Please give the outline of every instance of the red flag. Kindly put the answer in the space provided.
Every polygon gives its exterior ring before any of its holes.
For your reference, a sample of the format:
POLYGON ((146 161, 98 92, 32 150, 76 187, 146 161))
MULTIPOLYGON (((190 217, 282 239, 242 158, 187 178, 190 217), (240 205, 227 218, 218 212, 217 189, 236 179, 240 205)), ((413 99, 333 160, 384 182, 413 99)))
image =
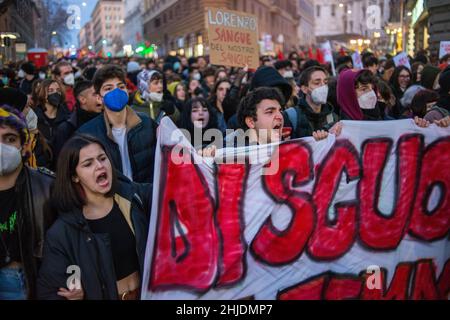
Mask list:
POLYGON ((322 52, 318 47, 316 50, 316 59, 320 64, 324 64, 325 63, 324 56, 322 52))
POLYGON ((308 50, 308 58, 310 59, 314 59, 312 47, 310 46, 308 50))
POLYGON ((344 49, 345 48, 341 46, 341 47, 339 52, 340 56, 346 56, 346 54, 344 49))
POLYGON ((278 48, 278 52, 277 59, 280 60, 284 60, 284 56, 281 50, 279 49, 278 48))

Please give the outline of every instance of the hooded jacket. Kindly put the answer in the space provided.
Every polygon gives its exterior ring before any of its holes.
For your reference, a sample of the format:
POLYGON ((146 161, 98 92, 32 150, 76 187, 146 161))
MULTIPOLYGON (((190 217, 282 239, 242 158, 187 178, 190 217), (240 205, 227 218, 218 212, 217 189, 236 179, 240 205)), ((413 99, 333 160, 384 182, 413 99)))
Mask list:
MULTIPOLYGON (((71 275, 66 272, 68 267, 74 265, 79 267, 82 285, 84 292, 84 300, 117 300, 118 296, 110 238, 108 234, 95 234, 90 230, 89 226, 80 209, 75 209, 70 212, 61 212, 55 223, 47 232, 44 250, 44 255, 37 282, 37 298, 45 300, 58 300, 65 299, 57 294, 60 287, 67 288, 67 278, 71 275)), ((149 184, 136 184, 123 177, 118 183, 118 187, 114 199, 136 238, 136 250, 140 268, 141 280, 143 275, 145 251, 148 231, 149 214, 151 205, 151 188, 149 184)))
POLYGON ((450 66, 447 66, 441 74, 439 78, 439 83, 440 87, 439 92, 440 97, 437 103, 438 106, 445 109, 450 112, 450 66))
POLYGON ((280 74, 275 68, 267 66, 263 66, 258 69, 255 73, 252 79, 251 83, 250 90, 253 90, 260 87, 274 87, 279 88, 282 92, 286 103, 290 99, 292 92, 292 88, 288 81, 280 75, 280 74))
POLYGON ((340 118, 343 120, 382 120, 382 116, 378 104, 371 110, 365 110, 361 109, 359 105, 355 87, 355 81, 359 74, 365 70, 360 70, 355 72, 350 69, 341 72, 337 84, 337 101, 341 108, 341 113, 340 118))
POLYGON ((437 67, 429 65, 425 65, 422 71, 422 74, 420 84, 427 89, 432 90, 433 90, 433 86, 437 76, 440 72, 441 70, 437 67))
POLYGON ((70 114, 65 105, 62 104, 57 108, 56 117, 51 125, 48 120, 45 114, 42 107, 38 107, 34 109, 35 112, 38 118, 38 127, 39 131, 47 140, 51 144, 53 143, 56 130, 58 126, 69 118, 70 114))

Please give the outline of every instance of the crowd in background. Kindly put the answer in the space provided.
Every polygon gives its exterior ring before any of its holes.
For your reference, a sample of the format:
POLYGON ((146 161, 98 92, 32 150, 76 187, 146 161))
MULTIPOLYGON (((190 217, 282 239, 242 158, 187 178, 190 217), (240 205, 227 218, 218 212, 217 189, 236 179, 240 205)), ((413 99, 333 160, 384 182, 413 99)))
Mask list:
POLYGON ((286 60, 263 55, 258 70, 211 65, 206 57, 192 57, 170 56, 159 59, 127 58, 107 59, 62 59, 50 62, 48 66, 37 68, 31 62, 13 63, 0 68, 0 205, 3 209, 0 216, 2 243, 0 247, 0 298, 81 299, 138 299, 146 242, 153 178, 157 128, 163 116, 169 116, 179 128, 184 129, 193 146, 204 156, 212 154, 211 141, 193 141, 194 132, 215 129, 223 133, 225 140, 235 137, 233 132, 226 137, 227 129, 242 129, 252 131, 245 144, 260 144, 311 136, 318 140, 326 138, 329 132, 338 135, 342 127, 340 120, 390 121, 411 118, 418 126, 425 127, 433 123, 443 127, 450 126, 450 55, 446 55, 435 65, 431 64, 425 51, 410 59, 411 70, 404 66, 396 66, 392 56, 377 56, 369 52, 361 53, 364 69, 355 70, 351 56, 339 56, 335 58, 336 75, 332 74, 330 64, 320 64, 317 60, 301 58, 297 52, 291 52, 286 60), (67 265, 79 265, 84 271, 80 287, 66 288, 67 265), (9 275, 17 269, 19 282, 9 275), (263 129, 270 132, 264 137, 259 133, 263 129))

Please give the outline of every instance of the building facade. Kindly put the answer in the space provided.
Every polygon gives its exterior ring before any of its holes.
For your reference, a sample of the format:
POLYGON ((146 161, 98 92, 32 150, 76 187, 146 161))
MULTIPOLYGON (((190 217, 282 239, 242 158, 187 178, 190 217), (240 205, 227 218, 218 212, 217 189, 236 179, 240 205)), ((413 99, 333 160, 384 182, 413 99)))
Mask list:
POLYGON ((78 34, 78 47, 80 48, 84 48, 88 46, 87 31, 87 27, 90 22, 88 22, 82 27, 81 28, 78 34))
POLYGON ((261 41, 269 35, 274 43, 274 51, 278 48, 286 52, 298 47, 299 40, 297 32, 299 20, 296 2, 291 0, 144 0, 144 36, 146 40, 157 45, 159 55, 167 55, 171 50, 188 56, 208 54, 208 42, 205 24, 205 7, 217 7, 246 12, 257 16, 259 37, 261 41))
POLYGON ((298 28, 298 34, 299 42, 300 46, 304 48, 309 46, 315 44, 314 16, 314 0, 298 0, 298 14, 300 18, 298 28))
POLYGON ((427 5, 429 13, 429 43, 430 51, 432 55, 439 55, 439 50, 440 42, 450 40, 450 0, 428 0, 427 5))
POLYGON ((124 0, 124 23, 122 36, 122 40, 125 46, 131 46, 132 49, 135 49, 143 40, 143 25, 142 14, 144 7, 144 2, 140 0, 124 0))
POLYGON ((40 15, 37 6, 33 0, 17 0, 13 1, 9 0, 5 0, 0 2, 0 32, 5 36, 12 33, 16 35, 18 39, 12 39, 8 47, 3 43, 0 44, 0 53, 2 61, 11 60, 23 59, 25 56, 23 52, 18 56, 15 47, 16 43, 21 43, 25 45, 27 50, 36 46, 36 33, 35 35, 36 26, 39 22, 40 15))
POLYGON ((91 20, 93 35, 93 43, 94 49, 98 52, 102 50, 104 54, 113 55, 123 50, 122 36, 124 20, 124 4, 123 0, 99 0, 91 15, 91 20))
POLYGON ((423 49, 428 50, 432 58, 437 59, 439 52, 439 46, 441 41, 448 41, 450 38, 450 0, 408 0, 406 6, 406 17, 405 25, 407 41, 406 48, 407 52, 412 56, 418 51, 423 49))
POLYGON ((314 0, 315 35, 317 42, 322 42, 328 40, 334 40, 346 47, 361 50, 372 45, 379 47, 385 45, 388 40, 388 36, 385 31, 385 26, 388 24, 390 16, 390 1, 385 0, 314 0))
POLYGON ((80 30, 78 37, 79 43, 79 47, 82 48, 87 48, 91 50, 94 48, 94 42, 95 44, 93 25, 91 21, 88 21, 80 30))

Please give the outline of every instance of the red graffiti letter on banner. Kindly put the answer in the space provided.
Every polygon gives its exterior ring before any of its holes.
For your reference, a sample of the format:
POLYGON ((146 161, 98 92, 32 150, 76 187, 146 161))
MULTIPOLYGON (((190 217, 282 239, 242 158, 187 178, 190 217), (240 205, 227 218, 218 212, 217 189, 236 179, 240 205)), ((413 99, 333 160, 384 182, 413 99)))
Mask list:
POLYGON ((244 192, 244 185, 246 182, 246 177, 247 169, 245 165, 235 164, 218 165, 217 177, 219 204, 217 215, 223 251, 221 262, 219 266, 220 276, 217 285, 228 285, 238 282, 244 275, 244 264, 245 242, 243 238, 243 229, 242 204, 244 192))
POLYGON ((153 255, 149 289, 153 291, 177 287, 189 288, 199 291, 207 290, 213 283, 217 269, 218 245, 213 216, 214 210, 213 202, 207 186, 201 173, 192 163, 186 163, 179 159, 172 159, 177 156, 171 152, 172 148, 166 147, 162 151, 162 164, 167 164, 161 171, 161 183, 160 188, 163 192, 160 198, 156 240, 153 255))
POLYGON ((328 281, 329 275, 320 275, 312 279, 310 278, 303 282, 295 285, 282 291, 278 295, 278 300, 318 300, 322 299, 322 295, 323 289, 325 285, 328 281))
POLYGON ((347 182, 360 178, 360 169, 357 152, 351 142, 345 141, 337 141, 335 145, 330 151, 321 165, 319 171, 315 187, 314 186, 313 197, 317 210, 317 224, 315 229, 309 242, 308 252, 313 258, 320 259, 335 259, 344 254, 352 246, 356 232, 356 219, 357 205, 356 201, 335 204, 335 210, 337 218, 331 224, 328 217, 328 211, 334 196, 340 183, 344 169, 347 173, 347 182))
POLYGON ((413 263, 401 263, 397 265, 394 275, 391 281, 387 290, 386 277, 386 270, 382 269, 381 272, 381 278, 382 288, 369 288, 367 281, 369 275, 365 273, 364 276, 364 284, 362 294, 362 300, 406 300, 408 297, 408 292, 409 282, 414 265, 413 263))
POLYGON ((414 279, 412 285, 411 292, 411 300, 435 300, 439 298, 438 289, 436 285, 436 281, 434 265, 433 266, 432 260, 424 260, 416 262, 416 269, 414 279))
POLYGON ((421 165, 420 180, 410 225, 410 233, 416 237, 428 241, 433 241, 444 237, 448 234, 450 227, 450 171, 448 168, 450 161, 450 137, 446 137, 432 143, 427 147, 423 157, 421 165), (428 203, 433 190, 437 188, 440 190, 440 198, 436 206, 430 212, 428 209, 428 203))
POLYGON ((397 145, 396 176, 394 193, 395 205, 393 213, 385 216, 378 210, 378 205, 384 169, 389 158, 392 142, 390 139, 372 139, 365 142, 362 149, 363 175, 360 184, 360 208, 361 212, 360 221, 360 237, 361 241, 371 248, 381 250, 395 249, 403 238, 405 231, 405 227, 410 216, 413 205, 414 194, 417 183, 417 176, 419 153, 422 147, 422 136, 418 135, 410 135, 400 138, 397 145))
POLYGON ((439 278, 438 285, 440 299, 449 299, 448 295, 450 294, 450 260, 447 260, 439 278))
POLYGON ((335 300, 354 299, 358 298, 360 294, 362 285, 362 281, 357 277, 346 277, 342 278, 340 275, 339 277, 332 277, 330 280, 325 292, 325 300, 335 300))
POLYGON ((294 191, 293 188, 302 184, 309 182, 313 177, 311 152, 308 146, 302 142, 297 141, 280 145, 270 162, 278 161, 279 165, 276 173, 272 175, 264 175, 263 184, 269 194, 277 203, 284 203, 288 205, 292 212, 292 216, 289 226, 283 231, 277 230, 273 224, 270 215, 265 221, 255 237, 251 245, 252 254, 258 259, 268 264, 277 265, 286 264, 296 259, 300 256, 309 237, 312 231, 314 222, 313 207, 310 199, 310 195, 306 193, 294 191))

